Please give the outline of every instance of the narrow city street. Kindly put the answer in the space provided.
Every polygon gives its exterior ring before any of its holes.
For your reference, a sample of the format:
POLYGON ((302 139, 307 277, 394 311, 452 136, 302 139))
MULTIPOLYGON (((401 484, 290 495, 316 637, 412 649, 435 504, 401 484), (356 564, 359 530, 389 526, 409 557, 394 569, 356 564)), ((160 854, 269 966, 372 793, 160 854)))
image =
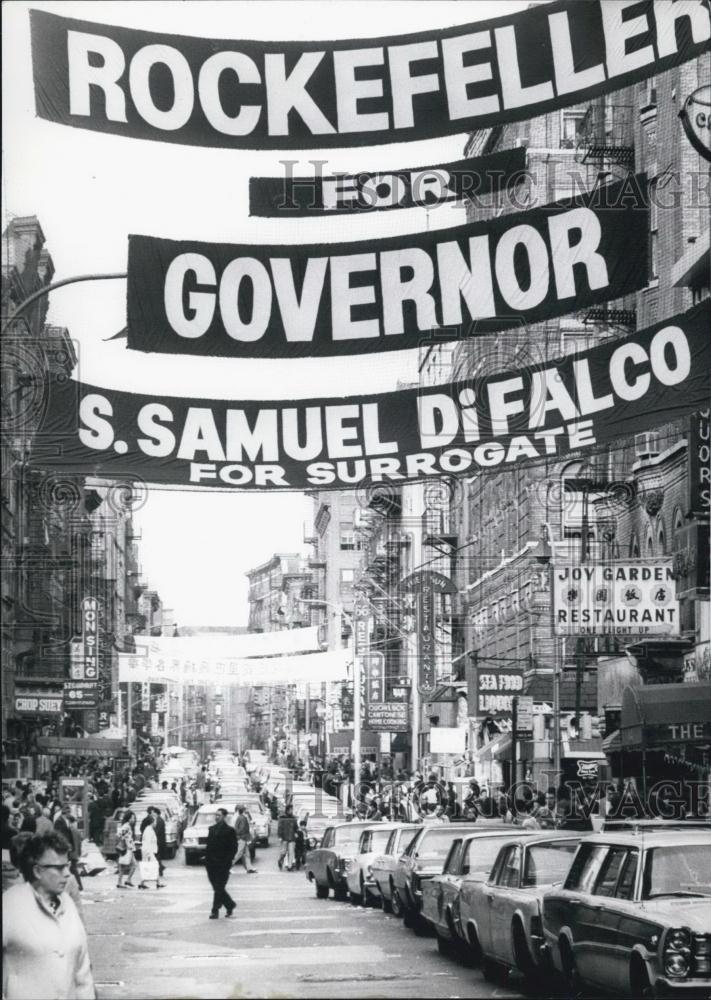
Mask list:
POLYGON ((113 869, 85 881, 85 916, 99 1000, 118 998, 407 997, 467 998, 520 997, 514 988, 486 983, 479 970, 467 968, 439 955, 434 938, 421 938, 404 928, 401 921, 376 909, 355 907, 346 902, 318 900, 303 874, 278 871, 276 845, 258 851, 256 876, 234 868, 228 887, 238 906, 231 919, 208 920, 212 895, 203 866, 185 866, 181 853, 167 865, 167 887, 159 891, 116 890, 113 869))

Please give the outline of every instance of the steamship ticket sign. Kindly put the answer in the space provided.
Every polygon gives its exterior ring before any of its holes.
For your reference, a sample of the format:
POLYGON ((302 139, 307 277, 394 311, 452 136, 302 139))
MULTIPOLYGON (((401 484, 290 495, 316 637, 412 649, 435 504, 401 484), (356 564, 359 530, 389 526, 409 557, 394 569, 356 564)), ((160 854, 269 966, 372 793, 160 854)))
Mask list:
POLYGON ((139 478, 148 483, 267 489, 357 489, 365 484, 422 480, 449 475, 467 475, 590 451, 599 445, 705 408, 711 391, 711 303, 705 302, 688 312, 629 336, 574 355, 469 381, 374 395, 281 401, 237 401, 142 395, 59 379, 48 384, 45 411, 36 440, 43 468, 127 480, 139 478))
POLYGON ((640 174, 541 207, 445 229, 383 239, 308 245, 241 245, 169 240, 140 235, 129 236, 127 293, 128 347, 140 351, 233 357, 282 358, 347 355, 417 348, 436 331, 437 341, 480 335, 543 320, 622 296, 646 286, 649 215, 646 175, 640 174))
MULTIPOLYGON (((413 34, 334 41, 257 41, 188 37, 76 20, 41 11, 30 13, 36 113, 44 119, 74 127, 131 137, 192 145, 252 149, 308 149, 372 145, 434 138, 527 119, 617 90, 703 54, 711 36, 708 9, 703 0, 584 0, 562 0, 494 19, 413 34)), ((377 28, 377 6, 364 13, 377 28)))
POLYGON ((568 563, 555 565, 553 575, 555 632, 560 635, 678 635, 680 630, 679 607, 671 558, 657 558, 646 560, 614 561, 592 564, 568 563))

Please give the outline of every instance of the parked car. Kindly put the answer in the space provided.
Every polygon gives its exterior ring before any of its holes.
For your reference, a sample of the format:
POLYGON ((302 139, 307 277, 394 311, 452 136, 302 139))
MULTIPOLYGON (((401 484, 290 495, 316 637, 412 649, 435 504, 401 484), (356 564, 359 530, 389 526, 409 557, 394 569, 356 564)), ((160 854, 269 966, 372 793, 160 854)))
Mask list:
POLYGON ((320 846, 308 852, 306 856, 305 873, 308 880, 314 882, 317 898, 326 899, 331 889, 336 899, 345 899, 347 895, 346 868, 348 861, 356 855, 361 833, 372 824, 365 822, 348 822, 326 827, 320 846))
POLYGON ((664 996, 707 997, 711 996, 711 835, 704 830, 674 831, 607 832, 587 838, 580 845, 563 886, 543 895, 543 930, 546 952, 555 969, 563 975, 572 996, 585 984, 620 997, 659 997, 664 996))
POLYGON ((175 814, 178 822, 179 836, 181 836, 188 822, 189 818, 188 810, 186 804, 181 801, 179 797, 170 792, 158 791, 144 791, 139 794, 135 801, 136 804, 153 805, 161 809, 161 815, 163 815, 164 809, 168 809, 175 814))
MULTIPOLYGON (((105 820, 102 851, 105 857, 113 858, 118 856, 117 846, 118 832, 126 807, 119 807, 112 815, 105 820)), ((180 838, 178 819, 174 812, 168 807, 161 806, 161 815, 165 823, 166 835, 166 849, 168 857, 173 858, 177 854, 180 838)), ((140 860, 140 847, 141 839, 140 826, 147 813, 148 808, 152 803, 136 799, 129 808, 136 818, 134 837, 137 856, 140 860)))
MULTIPOLYGON (((381 901, 381 906, 384 912, 394 912, 394 907, 400 906, 393 898, 393 871, 401 855, 406 849, 416 834, 423 828, 418 824, 401 824, 392 830, 385 848, 384 852, 374 858, 371 867, 375 886, 381 901)), ((396 915, 401 915, 401 910, 397 908, 396 915)))
POLYGON ((474 959, 481 964, 485 978, 495 981, 500 967, 516 967, 525 978, 533 981, 541 971, 543 947, 541 902, 545 891, 564 881, 581 838, 579 833, 522 831, 501 845, 489 877, 484 881, 468 882, 462 886, 459 902, 459 920, 474 959))
POLYGON ((375 859, 386 847, 393 830, 398 828, 399 824, 379 822, 374 822, 371 826, 364 829, 361 834, 356 855, 348 863, 346 869, 346 880, 352 905, 362 905, 367 906, 379 892, 372 875, 372 864, 375 859))
MULTIPOLYGON (((207 804, 198 808, 184 834, 183 844, 185 863, 189 865, 195 864, 204 859, 209 827, 216 823, 217 810, 223 806, 216 804, 207 804)), ((227 821, 230 825, 234 825, 235 818, 234 809, 228 813, 227 821)), ((223 808, 229 808, 226 804, 223 808)))
POLYGON ((264 750, 252 749, 246 749, 244 756, 244 765, 249 775, 260 767, 268 763, 268 758, 267 754, 264 750))
POLYGON ((463 935, 460 918, 460 893, 466 882, 467 887, 480 883, 488 878, 502 843, 508 841, 512 834, 511 828, 502 825, 500 829, 492 828, 457 837, 453 842, 441 873, 424 882, 422 888, 422 916, 434 928, 440 952, 444 954, 455 954, 468 957, 469 949, 466 939, 463 935))
POLYGON ((393 905, 401 910, 405 926, 411 927, 417 934, 428 933, 428 926, 421 916, 423 882, 441 873, 453 841, 475 831, 474 825, 454 824, 424 824, 402 855, 393 871, 393 905))
POLYGON ((318 801, 309 800, 307 805, 300 806, 295 813, 298 822, 306 821, 306 836, 312 847, 320 846, 325 830, 331 825, 345 820, 344 809, 339 800, 324 795, 318 801))

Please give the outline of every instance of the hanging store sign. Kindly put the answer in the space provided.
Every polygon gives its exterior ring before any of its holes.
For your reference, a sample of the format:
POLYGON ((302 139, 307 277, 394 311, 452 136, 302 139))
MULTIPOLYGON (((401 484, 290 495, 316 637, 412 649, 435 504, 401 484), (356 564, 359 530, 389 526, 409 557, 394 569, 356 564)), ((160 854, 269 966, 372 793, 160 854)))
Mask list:
POLYGON ((85 680, 94 681, 98 679, 99 671, 99 626, 100 604, 99 599, 92 597, 87 597, 82 600, 81 609, 82 633, 80 641, 72 644, 72 654, 70 668, 71 679, 78 681, 85 680))
POLYGON ((439 165, 378 173, 364 172, 354 175, 342 174, 293 177, 290 172, 286 176, 251 178, 249 187, 250 215, 262 217, 319 216, 414 207, 432 207, 465 199, 480 198, 506 189, 520 179, 526 166, 526 152, 523 146, 480 157, 439 165))
POLYGON ((707 409, 690 415, 688 433, 688 456, 687 469, 689 496, 689 511, 695 518, 708 520, 711 512, 711 443, 710 422, 711 410, 707 409))
POLYGON ((706 84, 696 90, 687 97, 679 114, 687 138, 698 154, 711 163, 711 84, 706 84))
POLYGON ((64 707, 62 690, 29 690, 16 688, 14 696, 14 711, 16 716, 62 716, 64 707))
POLYGON ((514 699, 522 694, 523 688, 523 669, 496 669, 490 670, 478 668, 477 673, 477 683, 476 716, 486 716, 496 719, 503 717, 508 718, 512 716, 514 699))
POLYGON ((407 732, 410 727, 410 709, 408 703, 400 702, 380 701, 382 702, 369 702, 366 709, 366 726, 370 731, 391 732, 407 732))
POLYGON ((93 709, 97 707, 99 698, 99 686, 98 682, 86 681, 72 681, 64 683, 64 696, 67 710, 75 710, 93 709))
POLYGON ((358 354, 418 347, 435 329, 437 341, 479 335, 541 321, 626 295, 647 285, 649 216, 646 175, 641 174, 538 208, 450 228, 376 240, 335 244, 241 245, 168 240, 138 235, 129 235, 127 301, 128 347, 140 351, 232 357, 288 358, 358 354))
POLYGON ((378 702, 383 702, 385 699, 385 662, 383 653, 370 653, 365 662, 366 691, 367 704, 378 702))
POLYGON ((553 597, 555 632, 559 635, 679 635, 679 604, 676 596, 675 577, 671 559, 658 558, 653 560, 610 561, 604 564, 556 564, 553 573, 554 593, 553 597))
POLYGON ((54 379, 47 387, 46 409, 40 430, 43 466, 66 472, 166 484, 265 489, 354 489, 366 483, 411 481, 500 469, 585 451, 688 414, 705 405, 711 392, 711 304, 706 301, 683 315, 581 353, 476 380, 356 397, 260 402, 242 402, 141 395, 54 379))
MULTIPOLYGON (((413 573, 399 583, 398 589, 405 593, 406 598, 414 595, 415 627, 417 642, 417 687, 420 694, 425 697, 431 695, 437 689, 437 641, 435 632, 437 613, 437 599, 439 594, 452 593, 456 590, 452 581, 439 572, 426 570, 413 573)), ((411 604, 411 599, 406 605, 411 604)))
MULTIPOLYGON (((359 146, 434 138, 530 118, 619 89, 691 59, 705 51, 710 35, 708 11, 702 0, 644 0, 638 3, 564 0, 486 21, 414 34, 333 41, 255 41, 200 38, 145 31, 66 18, 42 11, 30 12, 36 111, 41 118, 79 128, 180 144, 249 149, 285 149, 359 146)), ((377 12, 362 15, 377 20, 377 12)))

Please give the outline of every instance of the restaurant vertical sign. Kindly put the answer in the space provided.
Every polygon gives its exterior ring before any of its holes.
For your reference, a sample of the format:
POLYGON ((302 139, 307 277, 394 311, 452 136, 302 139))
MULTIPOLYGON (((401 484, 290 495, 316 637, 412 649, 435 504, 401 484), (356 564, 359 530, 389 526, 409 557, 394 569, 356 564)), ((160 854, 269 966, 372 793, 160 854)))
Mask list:
POLYGON ((360 703, 361 727, 365 719, 366 706, 368 699, 368 666, 370 643, 370 634, 372 621, 371 608, 367 599, 363 594, 359 594, 355 602, 353 612, 353 623, 354 657, 358 662, 361 692, 360 703))
POLYGON ((70 673, 71 681, 87 681, 98 682, 99 672, 99 624, 101 608, 100 601, 94 597, 86 597, 82 600, 81 609, 81 621, 82 627, 81 638, 72 644, 71 668, 70 673))
POLYGON ((441 595, 455 593, 456 589, 452 581, 439 572, 433 571, 417 571, 409 576, 400 583, 399 589, 406 594, 413 594, 415 598, 415 628, 417 639, 417 689, 424 698, 433 694, 436 688, 437 642, 436 637, 437 603, 441 595))

